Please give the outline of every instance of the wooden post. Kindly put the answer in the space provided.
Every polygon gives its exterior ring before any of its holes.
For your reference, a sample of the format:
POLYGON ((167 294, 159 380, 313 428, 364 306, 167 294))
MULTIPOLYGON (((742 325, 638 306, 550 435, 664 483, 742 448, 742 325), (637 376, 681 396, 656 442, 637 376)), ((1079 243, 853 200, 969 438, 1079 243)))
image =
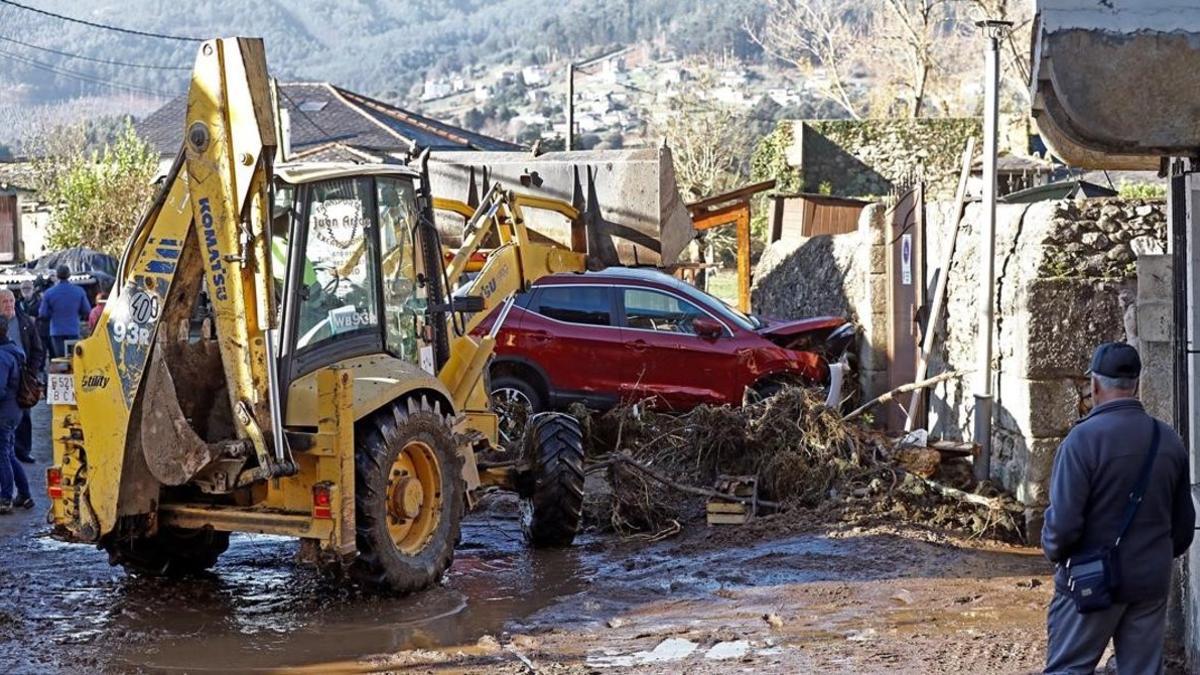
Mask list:
POLYGON ((694 229, 701 231, 731 225, 736 228, 738 281, 738 308, 744 312, 750 312, 751 262, 751 199, 755 194, 775 188, 775 180, 754 184, 688 204, 687 207, 692 217, 694 229))
POLYGON ((751 211, 750 202, 745 201, 743 210, 739 213, 736 225, 737 231, 737 253, 739 309, 743 312, 749 313, 751 302, 750 292, 751 282, 751 245, 750 217, 751 211))
MULTIPOLYGON (((953 227, 938 270, 937 283, 928 315, 921 348, 913 381, 919 381, 924 379, 928 369, 928 363, 940 325, 944 305, 949 272, 955 250, 959 225, 964 214, 966 206, 966 195, 974 149, 974 138, 968 138, 963 154, 959 180, 956 191, 955 214, 952 223, 953 227)), ((912 431, 915 422, 914 413, 922 403, 923 390, 918 389, 913 391, 908 410, 909 414, 905 425, 905 431, 912 431)))

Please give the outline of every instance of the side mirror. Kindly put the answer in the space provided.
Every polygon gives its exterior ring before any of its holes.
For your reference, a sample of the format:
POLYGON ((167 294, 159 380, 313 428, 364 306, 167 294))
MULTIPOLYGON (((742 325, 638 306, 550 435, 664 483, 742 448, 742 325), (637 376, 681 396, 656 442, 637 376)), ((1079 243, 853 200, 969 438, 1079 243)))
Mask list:
POLYGON ((692 325, 697 335, 706 339, 715 339, 720 337, 723 333, 723 327, 719 322, 707 317, 698 317, 692 320, 692 325))

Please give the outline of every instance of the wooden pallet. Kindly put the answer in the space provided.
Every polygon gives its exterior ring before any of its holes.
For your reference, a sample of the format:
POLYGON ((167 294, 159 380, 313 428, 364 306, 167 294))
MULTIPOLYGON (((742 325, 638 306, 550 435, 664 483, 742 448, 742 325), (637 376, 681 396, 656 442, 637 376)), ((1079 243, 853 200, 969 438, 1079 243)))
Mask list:
POLYGON ((742 498, 737 501, 720 497, 711 497, 707 503, 707 521, 709 525, 736 525, 746 523, 757 514, 757 476, 734 476, 720 475, 713 488, 731 497, 742 498))

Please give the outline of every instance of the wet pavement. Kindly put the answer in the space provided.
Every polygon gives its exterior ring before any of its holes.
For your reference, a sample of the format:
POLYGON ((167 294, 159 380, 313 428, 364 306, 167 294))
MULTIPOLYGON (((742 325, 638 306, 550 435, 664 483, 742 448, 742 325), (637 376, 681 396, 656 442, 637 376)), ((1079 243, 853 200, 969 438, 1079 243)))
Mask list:
POLYGON ((779 532, 751 537, 697 526, 688 536, 652 545, 589 534, 567 551, 529 551, 522 542, 512 500, 498 497, 467 519, 454 564, 444 585, 406 598, 383 598, 353 593, 296 562, 293 540, 261 536, 236 536, 212 573, 200 579, 176 580, 135 577, 109 565, 103 551, 49 539, 45 522, 44 469, 48 455, 47 409, 35 409, 36 466, 31 473, 38 509, 0 518, 0 659, 4 672, 245 672, 304 666, 456 672, 522 672, 532 663, 557 665, 560 672, 589 672, 597 668, 649 672, 725 672, 733 661, 754 672, 836 671, 851 665, 861 671, 905 672, 908 657, 922 664, 923 655, 904 651, 925 641, 945 655, 948 644, 978 651, 980 636, 1013 648, 972 664, 977 672, 1009 672, 1037 664, 1047 592, 1045 565, 1030 550, 976 551, 884 533, 779 532))

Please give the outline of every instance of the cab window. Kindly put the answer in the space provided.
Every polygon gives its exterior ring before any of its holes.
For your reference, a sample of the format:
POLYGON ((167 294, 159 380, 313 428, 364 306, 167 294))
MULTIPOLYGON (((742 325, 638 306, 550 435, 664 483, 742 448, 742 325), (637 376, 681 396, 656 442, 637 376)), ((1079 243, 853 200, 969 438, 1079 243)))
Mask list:
POLYGON ((356 334, 378 331, 377 302, 371 238, 372 181, 368 178, 348 178, 315 184, 308 192, 307 229, 297 322, 297 349, 311 348, 330 340, 356 334))
POLYGON ((413 363, 419 363, 418 337, 426 303, 425 292, 417 284, 417 259, 413 243, 414 228, 417 222, 417 210, 414 186, 410 180, 388 178, 376 178, 376 202, 378 206, 386 348, 394 356, 413 363))

